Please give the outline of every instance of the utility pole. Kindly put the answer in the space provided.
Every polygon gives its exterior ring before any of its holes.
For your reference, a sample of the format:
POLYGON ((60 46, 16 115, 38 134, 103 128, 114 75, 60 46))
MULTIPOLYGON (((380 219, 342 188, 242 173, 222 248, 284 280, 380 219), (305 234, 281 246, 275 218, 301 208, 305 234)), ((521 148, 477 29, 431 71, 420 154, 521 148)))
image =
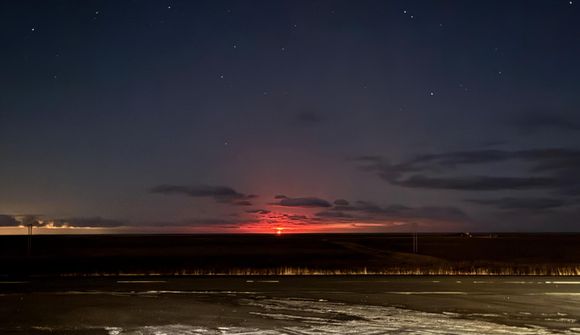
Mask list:
POLYGON ((418 253, 418 239, 417 224, 415 223, 413 223, 413 228, 412 241, 412 245, 413 253, 418 253))
POLYGON ((33 224, 31 223, 27 225, 28 232, 27 255, 30 256, 31 256, 32 249, 32 234, 33 224))

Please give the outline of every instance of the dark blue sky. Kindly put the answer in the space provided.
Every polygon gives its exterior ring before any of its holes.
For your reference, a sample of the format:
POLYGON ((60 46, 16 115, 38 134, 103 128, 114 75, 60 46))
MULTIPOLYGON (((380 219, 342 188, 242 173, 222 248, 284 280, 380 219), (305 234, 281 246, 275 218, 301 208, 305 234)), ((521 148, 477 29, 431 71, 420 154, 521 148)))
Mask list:
POLYGON ((267 232, 281 228, 297 232, 320 231, 397 231, 416 226, 426 231, 456 230, 513 231, 580 231, 580 175, 580 7, 575 1, 528 1, 4 1, 0 2, 0 226, 14 226, 31 219, 49 226, 106 227, 106 231, 267 232))

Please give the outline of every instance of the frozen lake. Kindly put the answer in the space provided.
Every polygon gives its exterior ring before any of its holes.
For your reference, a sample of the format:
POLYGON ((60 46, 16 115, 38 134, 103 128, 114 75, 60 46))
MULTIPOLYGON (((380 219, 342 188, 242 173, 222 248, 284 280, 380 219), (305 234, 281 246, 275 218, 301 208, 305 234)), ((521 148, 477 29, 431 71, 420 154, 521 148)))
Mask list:
POLYGON ((138 277, 74 279, 37 279, 30 281, 0 281, 0 334, 6 334, 216 334, 575 334, 580 334, 580 280, 572 277, 344 277, 138 277))

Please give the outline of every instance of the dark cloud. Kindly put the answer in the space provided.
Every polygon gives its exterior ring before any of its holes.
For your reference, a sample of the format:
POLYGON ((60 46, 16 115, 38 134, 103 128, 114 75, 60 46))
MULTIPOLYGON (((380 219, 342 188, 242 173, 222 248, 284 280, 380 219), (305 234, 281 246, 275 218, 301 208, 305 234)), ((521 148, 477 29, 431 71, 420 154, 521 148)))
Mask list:
POLYGON ((155 225, 168 226, 172 226, 176 227, 181 226, 188 227, 186 226, 195 227, 202 227, 207 226, 218 227, 222 227, 222 228, 227 226, 232 227, 239 227, 239 225, 245 224, 250 222, 249 220, 242 218, 230 218, 226 219, 222 218, 192 218, 178 221, 174 221, 157 224, 155 225))
POLYGON ((240 206, 251 206, 253 205, 252 202, 251 202, 247 200, 238 200, 240 201, 236 201, 232 202, 233 205, 240 206))
POLYGON ((307 216, 303 215, 288 215, 287 218, 291 220, 307 220, 308 218, 307 216))
POLYGON ((21 222, 19 221, 13 216, 12 215, 0 214, 0 227, 13 227, 21 225, 21 222))
POLYGON ((531 112, 523 113, 512 119, 508 123, 523 132, 531 134, 534 133, 547 130, 552 131, 576 131, 580 130, 580 122, 558 113, 543 112, 537 111, 535 112, 531 112))
POLYGON ((512 158, 513 154, 514 153, 500 150, 479 150, 475 151, 466 151, 436 154, 432 154, 420 155, 405 165, 401 165, 411 170, 424 170, 433 169, 435 170, 439 167, 456 167, 460 165, 465 165, 489 163, 504 161, 512 158))
POLYGON ((284 199, 288 197, 284 195, 283 195, 277 195, 273 198, 276 199, 284 199))
POLYGON ((414 175, 404 180, 391 182, 396 185, 412 188, 444 189, 451 190, 474 191, 516 190, 553 188, 558 186, 562 183, 558 179, 545 177, 500 177, 478 176, 461 177, 439 178, 434 178, 421 175, 414 175))
POLYGON ((580 151, 562 148, 549 148, 514 151, 498 150, 479 150, 420 155, 410 160, 393 164, 386 159, 373 156, 363 156, 354 160, 363 164, 362 170, 375 173, 381 178, 394 185, 412 188, 441 189, 468 191, 486 191, 509 190, 544 189, 563 190, 580 184, 580 178, 576 176, 575 171, 580 168, 580 151), (495 169, 488 175, 459 175, 458 170, 462 168, 485 166, 494 163, 505 163, 507 162, 524 163, 527 167, 522 176, 512 177, 498 175, 495 171, 502 171, 495 169), (444 173, 451 174, 451 176, 436 176, 444 173))
POLYGON ((349 204, 349 202, 347 200, 343 199, 338 199, 334 201, 334 205, 344 206, 348 206, 349 204))
POLYGON ((316 216, 321 217, 330 218, 351 219, 356 217, 352 215, 341 211, 324 211, 322 212, 316 213, 316 216))
POLYGON ((516 210, 520 209, 529 210, 537 210, 559 208, 569 205, 569 202, 562 199, 550 198, 523 198, 503 197, 505 198, 493 199, 468 199, 465 201, 476 204, 495 207, 504 210, 516 210))
POLYGON ((332 205, 327 201, 319 198, 313 197, 294 198, 284 197, 286 198, 281 198, 279 202, 273 203, 271 204, 274 205, 289 207, 310 207, 314 208, 319 207, 325 208, 326 207, 331 207, 332 205))
POLYGON ((437 206, 411 207, 397 204, 388 206, 381 206, 369 201, 357 201, 352 205, 343 206, 345 205, 336 206, 328 210, 317 213, 316 216, 325 218, 342 219, 346 221, 378 222, 383 221, 422 221, 429 220, 438 221, 461 222, 469 221, 469 217, 460 209, 455 207, 437 206))
POLYGON ((174 185, 159 185, 154 187, 149 190, 153 193, 156 193, 168 195, 183 195, 198 198, 212 198, 217 202, 243 206, 251 206, 252 204, 248 201, 246 199, 256 198, 256 195, 248 195, 238 192, 231 187, 221 186, 196 185, 192 186, 174 185))

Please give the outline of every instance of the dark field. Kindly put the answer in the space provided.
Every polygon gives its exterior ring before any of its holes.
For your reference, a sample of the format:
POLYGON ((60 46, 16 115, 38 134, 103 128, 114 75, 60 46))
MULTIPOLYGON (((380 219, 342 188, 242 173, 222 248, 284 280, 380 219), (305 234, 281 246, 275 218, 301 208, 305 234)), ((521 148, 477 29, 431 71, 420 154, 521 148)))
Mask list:
POLYGON ((185 274, 438 274, 580 275, 580 234, 484 234, 467 237, 460 234, 419 234, 419 253, 412 253, 412 236, 404 234, 312 234, 304 235, 110 235, 59 236, 41 235, 32 237, 32 250, 28 256, 26 236, 0 236, 0 274, 4 277, 23 277, 33 275, 60 275, 185 274))

